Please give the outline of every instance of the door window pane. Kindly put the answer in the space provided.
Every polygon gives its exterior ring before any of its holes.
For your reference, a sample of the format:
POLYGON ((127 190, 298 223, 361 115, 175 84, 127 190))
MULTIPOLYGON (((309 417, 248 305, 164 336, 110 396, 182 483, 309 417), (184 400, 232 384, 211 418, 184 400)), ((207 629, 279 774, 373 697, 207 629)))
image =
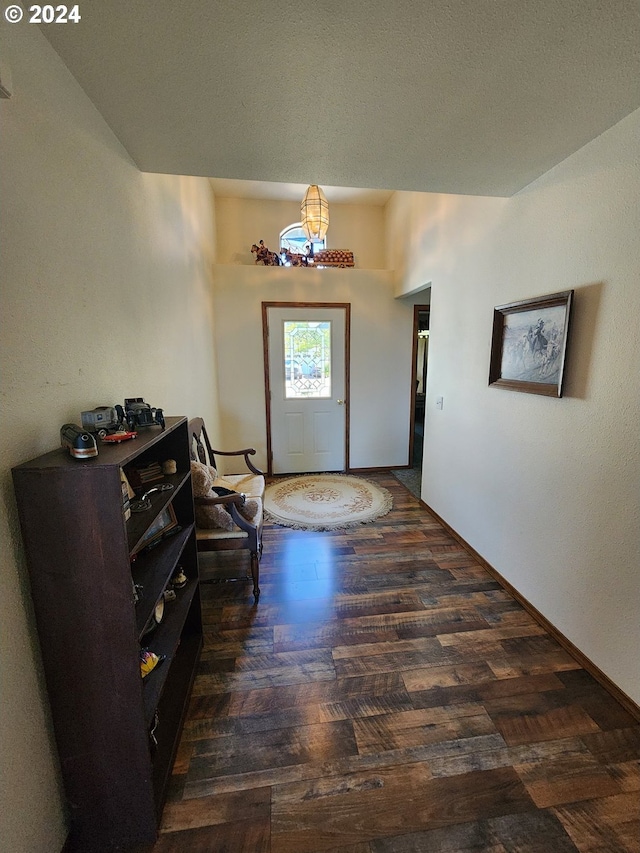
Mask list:
POLYGON ((324 322, 302 321, 284 321, 284 374, 286 398, 331 398, 331 324, 328 320, 324 322))

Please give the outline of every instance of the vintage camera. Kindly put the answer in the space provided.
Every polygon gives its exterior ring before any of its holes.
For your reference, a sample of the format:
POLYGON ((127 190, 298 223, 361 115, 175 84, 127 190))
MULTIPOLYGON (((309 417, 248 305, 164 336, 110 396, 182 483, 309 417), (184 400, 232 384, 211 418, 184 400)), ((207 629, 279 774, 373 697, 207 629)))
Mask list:
POLYGON ((101 406, 92 410, 81 413, 82 427, 89 432, 94 432, 101 436, 117 430, 121 427, 124 417, 122 407, 118 406, 114 407, 105 406, 101 406))
POLYGON ((124 402, 124 415, 129 429, 133 429, 146 426, 160 425, 164 431, 165 426, 165 422, 162 408, 153 408, 141 398, 126 398, 124 402))
POLYGON ((63 425, 60 430, 61 446, 68 448, 70 455, 75 458, 82 459, 97 456, 98 452, 96 441, 94 436, 76 424, 69 423, 63 425))

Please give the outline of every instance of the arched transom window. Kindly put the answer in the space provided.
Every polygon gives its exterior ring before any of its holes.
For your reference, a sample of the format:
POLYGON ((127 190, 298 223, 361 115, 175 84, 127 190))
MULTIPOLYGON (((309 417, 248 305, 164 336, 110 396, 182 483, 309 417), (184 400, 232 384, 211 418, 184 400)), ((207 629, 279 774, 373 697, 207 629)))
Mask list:
MULTIPOLYGON (((311 242, 303 230, 300 222, 289 225, 280 232, 280 254, 287 253, 302 255, 308 255, 311 242)), ((313 240, 313 254, 326 248, 326 239, 320 240, 313 240)))

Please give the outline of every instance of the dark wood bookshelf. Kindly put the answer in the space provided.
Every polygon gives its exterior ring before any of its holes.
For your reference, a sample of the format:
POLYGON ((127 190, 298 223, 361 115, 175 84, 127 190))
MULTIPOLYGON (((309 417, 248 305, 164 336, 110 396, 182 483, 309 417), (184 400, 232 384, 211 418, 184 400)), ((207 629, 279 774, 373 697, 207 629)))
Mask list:
POLYGON ((202 628, 187 418, 167 418, 164 431, 158 425, 139 429, 138 438, 118 444, 98 444, 99 456, 78 461, 61 448, 18 466, 12 471, 48 692, 69 812, 70 832, 66 850, 93 853, 127 849, 154 841, 202 645, 202 628), (151 494, 151 508, 124 518, 120 472, 175 459, 177 472, 137 490, 138 494, 157 485, 172 484, 172 489, 151 494), (163 513, 175 517, 176 527, 150 548, 144 547, 163 513), (143 680, 138 655, 142 647, 165 657, 143 680), (155 619, 156 608, 167 589, 175 589, 175 600, 166 600, 161 621, 155 619), (182 589, 173 588, 171 580, 181 568, 189 580, 182 589), (139 590, 135 601, 134 582, 139 590))

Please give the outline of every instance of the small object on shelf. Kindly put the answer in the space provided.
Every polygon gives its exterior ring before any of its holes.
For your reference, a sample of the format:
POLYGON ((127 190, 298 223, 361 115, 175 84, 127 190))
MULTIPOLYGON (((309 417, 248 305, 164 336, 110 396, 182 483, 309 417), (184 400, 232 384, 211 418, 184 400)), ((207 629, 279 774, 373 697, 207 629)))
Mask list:
POLYGON ((117 431, 117 432, 100 436, 102 441, 106 443, 119 443, 128 440, 137 438, 137 432, 133 431, 117 431))
POLYGON ((137 437, 137 432, 125 429, 125 414, 122 406, 116 405, 115 407, 109 406, 101 406, 81 413, 81 420, 83 429, 99 437, 104 441, 117 443, 129 439, 137 437))
POLYGON ((145 466, 141 467, 132 467, 128 468, 127 472, 130 484, 135 488, 141 488, 148 484, 162 480, 164 477, 160 463, 156 462, 152 462, 145 466))
POLYGON ((187 583, 188 579, 182 568, 183 567, 178 567, 179 571, 175 574, 171 581, 172 586, 176 589, 180 589, 184 587, 187 583))
POLYGON ((176 460, 172 459, 167 459, 162 465, 162 471, 164 475, 171 475, 176 474, 177 470, 177 465, 176 460))
POLYGON ((83 459, 97 456, 98 452, 97 445, 94 437, 89 433, 76 424, 67 423, 62 426, 60 432, 61 446, 66 447, 73 458, 83 459))
POLYGON ((154 609, 154 613, 153 618, 155 620, 156 626, 160 624, 163 618, 164 614, 165 599, 162 596, 157 603, 154 609))
POLYGON ((154 487, 144 492, 140 498, 131 502, 131 511, 136 513, 145 511, 151 508, 151 504, 150 495, 157 492, 172 490, 174 485, 170 484, 162 484, 162 485, 154 487))
POLYGON ((156 733, 159 723, 159 715, 156 709, 151 727, 149 731, 149 737, 151 745, 154 750, 158 747, 158 741, 156 737, 156 733))
POLYGON ((154 608, 153 614, 143 634, 144 637, 149 634, 157 628, 161 624, 164 614, 165 601, 164 596, 159 599, 154 608))
POLYGON ((135 398, 126 398, 124 402, 124 416, 129 428, 159 425, 165 430, 165 422, 162 408, 153 408, 140 397, 135 398))
POLYGON ((140 599, 141 594, 143 591, 143 586, 140 584, 136 584, 132 577, 132 587, 134 603, 137 604, 140 599))
POLYGON ((141 675, 143 679, 146 677, 166 659, 166 655, 158 655, 147 648, 140 649, 140 663, 141 675))
POLYGON ((163 593, 163 597, 165 602, 176 601, 176 594, 175 590, 171 589, 166 589, 163 593))
POLYGON ((120 468, 120 479, 123 484, 125 484, 127 493, 130 500, 135 498, 135 492, 131 486, 123 468, 120 468))
POLYGON ((182 525, 176 525, 175 527, 169 528, 165 530, 156 538, 144 546, 144 551, 147 552, 153 549, 163 541, 179 533, 182 529, 182 525))
POLYGON ((131 508, 130 504, 132 499, 135 497, 135 493, 131 487, 125 474, 123 469, 119 468, 120 475, 122 498, 124 520, 128 520, 131 516, 131 508))
POLYGON ((120 428, 122 423, 122 418, 120 414, 122 411, 121 407, 101 406, 91 410, 81 412, 81 420, 83 429, 97 434, 101 437, 105 436, 110 431, 114 431, 120 428))
POLYGON ((170 503, 157 517, 147 531, 137 548, 136 553, 146 552, 158 545, 165 539, 177 533, 182 530, 182 526, 178 524, 174 508, 170 503))

